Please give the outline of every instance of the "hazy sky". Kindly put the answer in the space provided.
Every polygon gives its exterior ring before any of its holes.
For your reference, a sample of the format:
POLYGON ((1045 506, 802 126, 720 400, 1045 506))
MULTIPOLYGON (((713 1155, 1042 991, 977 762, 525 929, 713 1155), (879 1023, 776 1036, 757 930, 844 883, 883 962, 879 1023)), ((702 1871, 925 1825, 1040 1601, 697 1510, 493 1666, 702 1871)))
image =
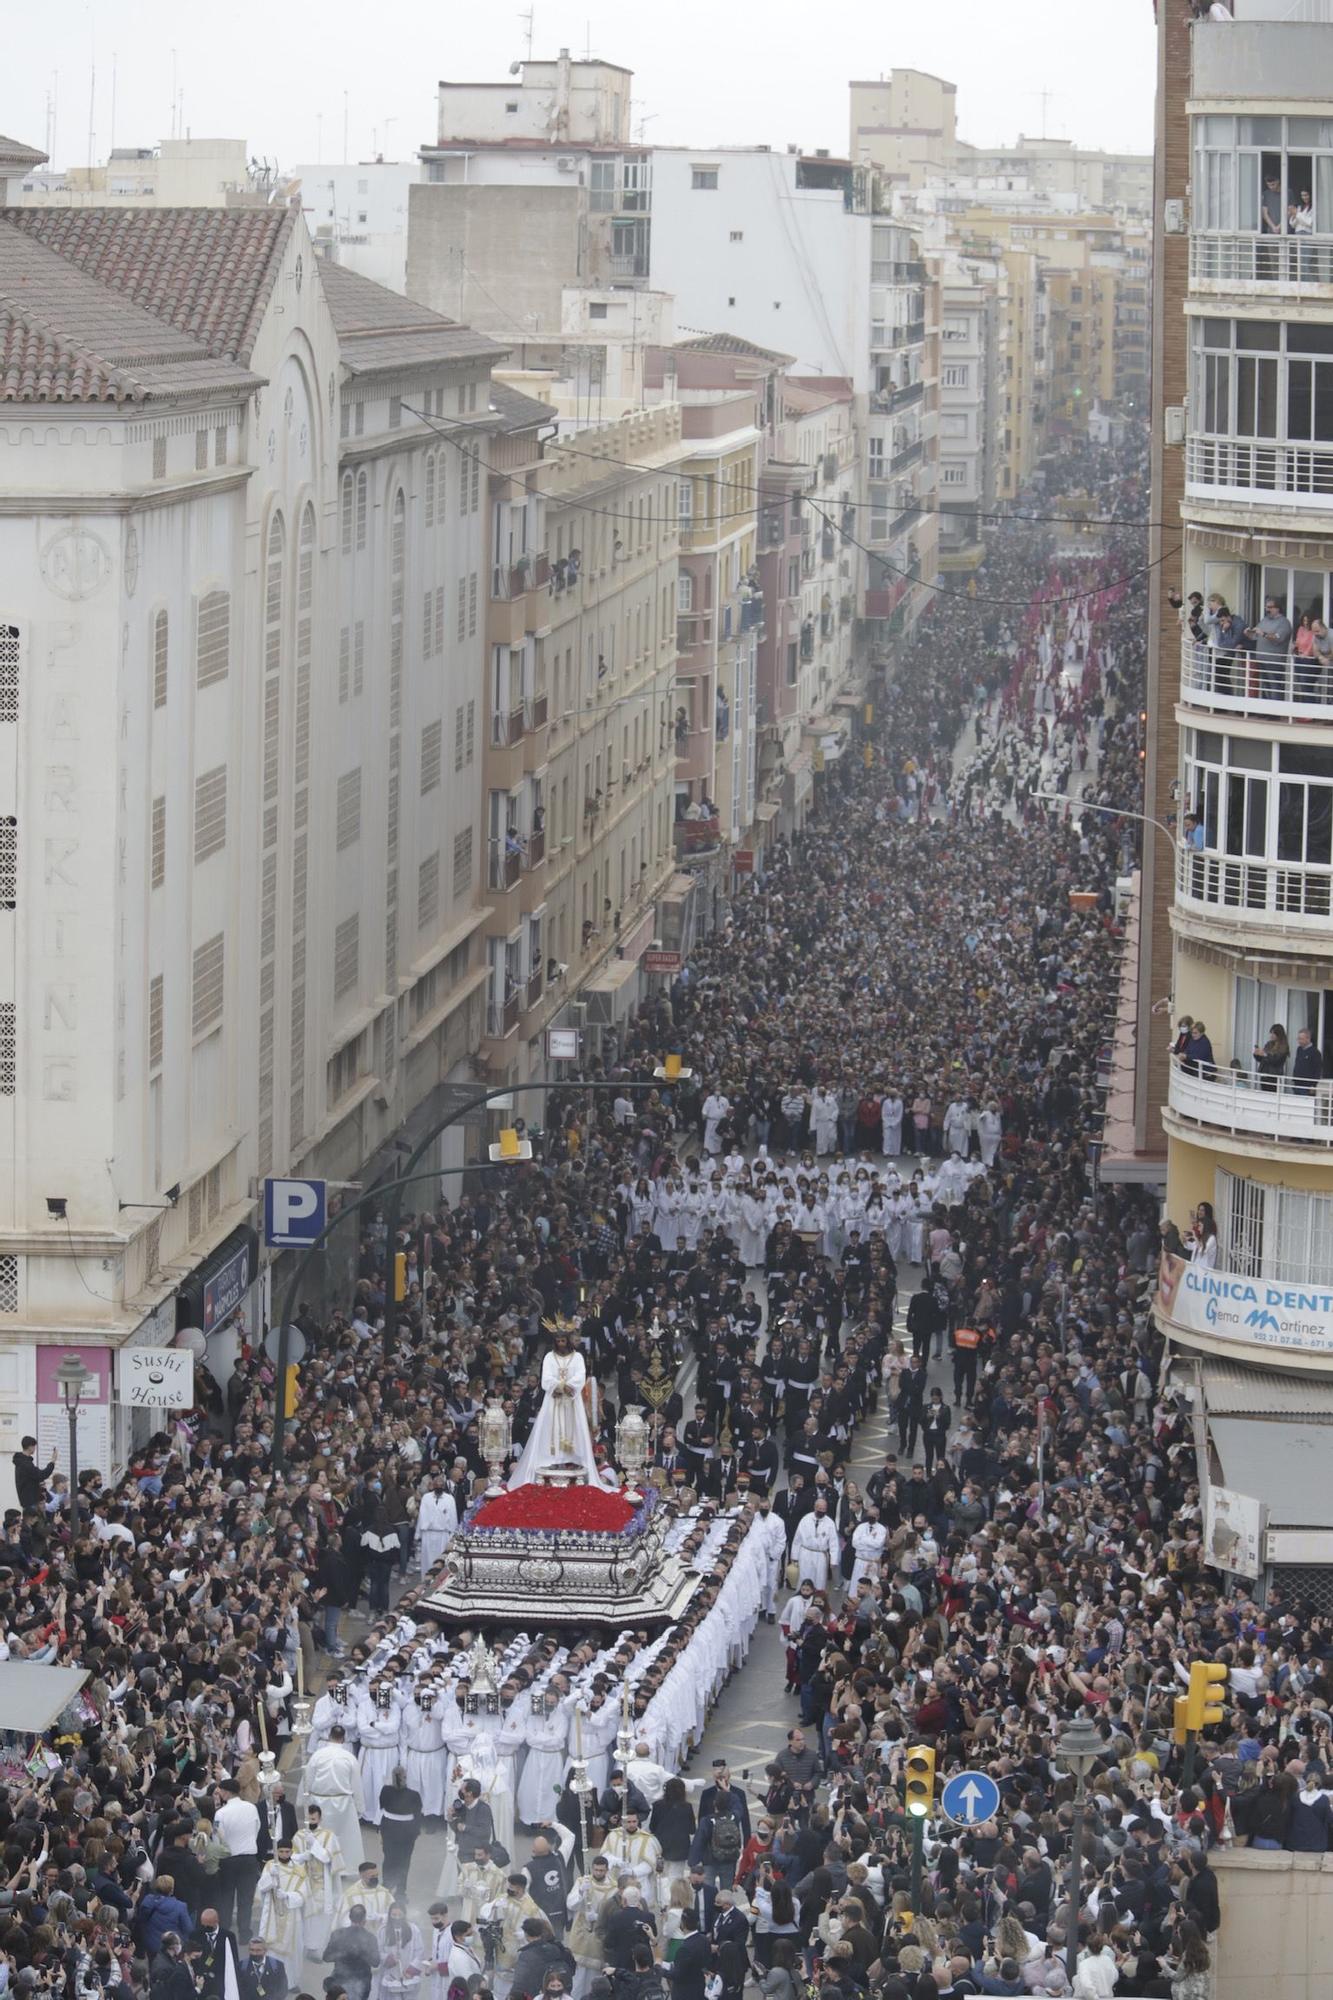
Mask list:
MULTIPOLYGON (((847 148, 847 79, 874 77, 896 66, 920 67, 957 82, 961 136, 987 145, 1042 131, 1044 89, 1047 132, 1089 145, 1148 151, 1152 126, 1153 20, 1151 0, 1125 0, 1110 13, 1066 12, 1050 0, 890 0, 843 0, 827 14, 803 1, 672 0, 670 5, 536 0, 533 54, 552 57, 562 43, 635 70, 634 116, 649 143, 763 143, 847 148)), ((223 7, 139 0, 129 9, 74 0, 71 5, 8 9, 0 133, 43 146, 49 90, 58 88, 55 164, 85 164, 89 153, 90 64, 97 66, 92 115, 95 158, 105 158, 113 135, 112 69, 115 73, 114 142, 152 145, 172 132, 173 52, 185 127, 197 135, 237 137, 281 164, 342 160, 345 92, 351 157, 410 158, 434 133, 436 80, 499 79, 527 47, 527 19, 505 5, 434 5, 422 0, 277 6, 270 0, 227 0, 223 7)))

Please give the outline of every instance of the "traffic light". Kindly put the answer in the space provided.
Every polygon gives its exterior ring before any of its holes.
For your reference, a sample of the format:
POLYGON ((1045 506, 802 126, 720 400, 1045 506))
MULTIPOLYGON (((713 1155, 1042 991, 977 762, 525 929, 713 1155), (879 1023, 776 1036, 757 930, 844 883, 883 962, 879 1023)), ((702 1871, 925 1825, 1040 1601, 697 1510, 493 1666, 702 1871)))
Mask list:
POLYGON ((868 700, 864 705, 863 714, 864 726, 869 727, 873 725, 874 717, 874 703, 868 700))
POLYGON ((298 1364, 288 1364, 285 1375, 283 1409, 284 1418, 290 1419, 295 1416, 299 1395, 300 1370, 298 1364))
POLYGON ((930 1812, 934 1802, 936 1752, 930 1747, 918 1745, 908 1748, 905 1767, 905 1803, 907 1812, 917 1817, 926 1817, 930 1812))
POLYGON ((869 769, 873 767, 874 763, 874 751, 871 745, 868 744, 864 746, 863 755, 863 761, 865 768, 869 769))
POLYGON ((1173 1742, 1180 1747, 1185 1745, 1190 1727, 1189 1718, 1189 1704, 1186 1696, 1177 1696, 1174 1701, 1172 1735, 1173 1742))
POLYGON ((1225 1693, 1229 1669, 1223 1664, 1195 1660, 1190 1665, 1189 1691, 1186 1700, 1187 1727, 1196 1732, 1223 1721, 1225 1712, 1225 1693))
POLYGON ((399 1250, 394 1257, 394 1273, 393 1296, 395 1302, 401 1302, 406 1298, 407 1284, 407 1253, 399 1250))

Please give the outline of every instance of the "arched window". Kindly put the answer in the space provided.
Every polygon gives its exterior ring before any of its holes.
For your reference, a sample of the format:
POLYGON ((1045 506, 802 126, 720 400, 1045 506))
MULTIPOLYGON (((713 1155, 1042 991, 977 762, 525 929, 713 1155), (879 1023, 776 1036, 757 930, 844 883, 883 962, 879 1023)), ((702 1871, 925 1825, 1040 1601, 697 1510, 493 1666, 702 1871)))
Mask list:
POLYGON ((368 475, 364 470, 357 475, 356 496, 356 548, 361 551, 367 547, 368 508, 368 475))
POLYGON ((354 486, 353 475, 349 472, 343 475, 341 486, 341 554, 349 555, 353 552, 354 512, 354 486))

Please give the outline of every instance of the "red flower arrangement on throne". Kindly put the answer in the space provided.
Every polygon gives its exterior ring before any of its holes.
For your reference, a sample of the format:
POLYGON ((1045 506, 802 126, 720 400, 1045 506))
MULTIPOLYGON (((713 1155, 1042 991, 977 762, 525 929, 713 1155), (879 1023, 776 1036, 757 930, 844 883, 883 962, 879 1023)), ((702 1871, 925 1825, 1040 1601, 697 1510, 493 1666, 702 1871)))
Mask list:
POLYGON ((522 1528, 535 1530, 622 1534, 635 1514, 635 1507, 622 1495, 584 1485, 565 1487, 530 1483, 485 1502, 469 1524, 476 1529, 522 1528))

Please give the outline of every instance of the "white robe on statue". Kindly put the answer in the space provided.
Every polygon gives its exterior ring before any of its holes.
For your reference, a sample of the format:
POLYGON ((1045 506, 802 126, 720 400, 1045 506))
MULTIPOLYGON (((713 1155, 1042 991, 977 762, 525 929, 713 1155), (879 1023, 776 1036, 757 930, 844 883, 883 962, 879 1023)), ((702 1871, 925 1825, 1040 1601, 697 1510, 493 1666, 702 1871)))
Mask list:
POLYGON ((546 1466, 569 1464, 582 1466, 584 1480, 594 1487, 602 1483, 582 1393, 588 1375, 582 1354, 576 1350, 563 1354, 553 1349, 545 1355, 540 1376, 544 1398, 526 1445, 508 1481, 510 1490, 534 1482, 546 1466))

